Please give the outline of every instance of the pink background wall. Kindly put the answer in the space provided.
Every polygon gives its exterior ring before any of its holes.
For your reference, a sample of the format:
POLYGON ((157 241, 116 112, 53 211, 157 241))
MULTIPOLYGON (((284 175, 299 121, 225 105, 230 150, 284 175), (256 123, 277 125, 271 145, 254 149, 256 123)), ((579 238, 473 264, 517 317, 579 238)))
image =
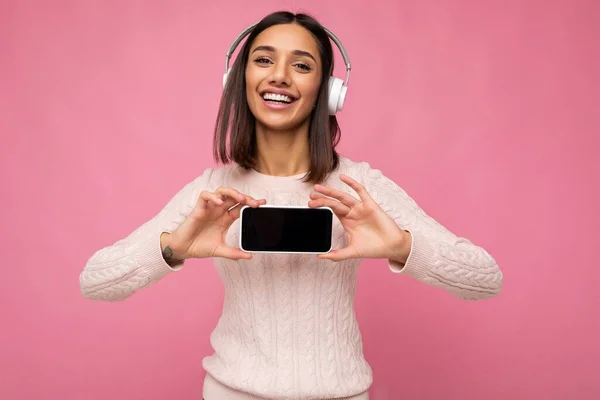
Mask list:
POLYGON ((600 399, 598 372, 600 327, 598 287, 600 268, 595 252, 598 247, 598 137, 599 5, 593 1, 531 1, 260 1, 5 1, 0 2, 1 255, 0 399, 200 399, 203 374, 200 360, 211 351, 208 339, 220 312, 222 288, 210 261, 192 260, 186 269, 120 303, 92 302, 79 295, 78 276, 92 252, 115 241, 155 214, 178 189, 212 164, 211 138, 227 48, 241 30, 267 13, 281 8, 309 11, 340 36, 352 59, 354 68, 346 109, 339 115, 344 135, 339 149, 350 158, 369 161, 399 183, 430 214, 457 233, 489 249, 506 274, 503 294, 495 299, 474 303, 462 302, 439 290, 391 273, 382 261, 366 261, 360 271, 357 304, 368 359, 375 371, 372 399, 600 399))

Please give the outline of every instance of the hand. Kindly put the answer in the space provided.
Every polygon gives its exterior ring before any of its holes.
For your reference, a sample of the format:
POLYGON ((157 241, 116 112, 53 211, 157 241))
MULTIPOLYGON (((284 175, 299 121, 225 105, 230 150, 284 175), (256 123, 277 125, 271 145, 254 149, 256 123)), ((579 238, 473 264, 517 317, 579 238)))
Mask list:
POLYGON ((257 200, 230 188, 219 188, 214 193, 203 191, 200 195, 195 208, 181 225, 169 235, 169 246, 172 250, 174 259, 221 257, 235 260, 252 258, 252 255, 237 248, 228 247, 225 241, 227 231, 234 221, 239 217, 242 206, 247 205, 255 208, 266 203, 265 199, 257 200))
POLYGON ((316 192, 311 193, 308 205, 313 208, 326 206, 331 208, 339 219, 349 238, 348 246, 342 249, 334 250, 327 254, 320 254, 317 258, 338 261, 353 258, 388 258, 392 259, 405 258, 398 253, 406 253, 406 258, 410 249, 410 234, 400 229, 397 225, 380 207, 371 197, 363 186, 351 178, 345 175, 340 175, 340 179, 351 187, 359 195, 360 201, 350 195, 340 191, 320 185, 315 185, 316 192))

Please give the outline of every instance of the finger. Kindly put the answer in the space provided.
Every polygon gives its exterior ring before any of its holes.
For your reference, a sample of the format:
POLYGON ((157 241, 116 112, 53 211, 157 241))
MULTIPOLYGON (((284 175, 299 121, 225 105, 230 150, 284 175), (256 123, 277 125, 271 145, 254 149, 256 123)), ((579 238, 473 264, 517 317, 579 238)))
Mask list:
POLYGON ((309 196, 311 200, 321 200, 319 199, 331 200, 339 203, 339 200, 334 199, 318 192, 311 192, 309 196))
POLYGON ((246 204, 252 207, 258 207, 258 206, 266 204, 266 199, 260 199, 258 200, 248 195, 245 195, 246 199, 246 204))
POLYGON ((239 218, 241 213, 241 209, 243 208, 243 205, 239 204, 238 205, 234 207, 228 211, 229 215, 235 220, 239 218))
POLYGON ((215 193, 224 196, 226 196, 232 200, 226 204, 228 209, 229 209, 238 204, 246 204, 253 207, 257 207, 262 204, 266 204, 266 200, 262 199, 261 200, 257 200, 252 197, 248 195, 243 194, 238 191, 234 189, 228 188, 219 188, 215 193))
POLYGON ((355 253, 350 247, 346 247, 346 248, 335 250, 330 251, 329 253, 316 255, 318 259, 323 259, 332 261, 336 262, 346 260, 346 259, 357 258, 355 253))
POLYGON ((242 194, 236 190, 231 188, 219 188, 214 192, 217 194, 222 194, 220 195, 231 197, 231 198, 236 200, 236 202, 240 202, 241 203, 246 201, 246 196, 242 194))
POLYGON ((336 200, 323 197, 308 202, 309 207, 314 208, 323 207, 327 207, 331 208, 338 217, 342 217, 347 215, 350 213, 351 209, 342 203, 336 200))
POLYGON ((234 189, 228 188, 218 188, 214 193, 223 200, 224 200, 224 204, 223 204, 225 208, 229 209, 238 204, 248 203, 252 203, 256 201, 251 197, 243 194, 234 189))
POLYGON ((221 200, 221 203, 217 205, 227 210, 231 209, 232 208, 236 205, 241 204, 236 199, 231 197, 227 195, 225 195, 219 192, 215 192, 214 195, 221 200))
POLYGON ((245 259, 247 260, 252 258, 252 254, 247 252, 242 251, 241 249, 229 247, 220 247, 215 253, 215 257, 226 258, 234 260, 241 260, 245 259))
MULTIPOLYGON (((228 213, 233 220, 238 219, 240 215, 242 207, 245 205, 244 203, 232 201, 231 203, 226 204, 226 208, 228 213)), ((262 205, 266 204, 266 199, 255 200, 249 196, 245 196, 248 198, 245 202, 249 207, 256 208, 262 205)))
POLYGON ((236 199, 229 196, 225 196, 220 194, 216 194, 219 196, 223 199, 223 205, 222 203, 223 208, 227 210, 231 208, 237 204, 239 204, 239 203, 236 199))
POLYGON ((213 193, 212 193, 204 191, 200 193, 199 200, 198 202, 201 208, 206 208, 206 206, 210 203, 212 203, 218 206, 219 206, 223 205, 223 201, 220 197, 213 193))
POLYGON ((355 180, 348 176, 343 174, 340 174, 340 178, 343 182, 347 184, 357 193, 362 202, 369 201, 373 200, 372 199, 371 197, 365 188, 365 187, 355 180))
POLYGON ((335 201, 340 201, 335 199, 334 199, 318 192, 313 192, 311 193, 310 194, 310 198, 313 200, 317 200, 322 198, 325 199, 332 199, 335 201))
POLYGON ((357 199, 350 195, 341 191, 327 187, 322 185, 318 184, 314 186, 314 187, 317 192, 338 200, 347 206, 351 208, 355 206, 359 202, 357 199))
MULTIPOLYGON (((244 206, 240 203, 239 203, 235 206, 228 210, 229 215, 235 220, 239 218, 240 216, 241 210, 244 206)), ((255 202, 251 204, 248 204, 248 206, 255 208, 260 206, 266 204, 266 200, 265 199, 257 200, 251 199, 255 202), (251 205, 255 203, 255 206, 251 205)))

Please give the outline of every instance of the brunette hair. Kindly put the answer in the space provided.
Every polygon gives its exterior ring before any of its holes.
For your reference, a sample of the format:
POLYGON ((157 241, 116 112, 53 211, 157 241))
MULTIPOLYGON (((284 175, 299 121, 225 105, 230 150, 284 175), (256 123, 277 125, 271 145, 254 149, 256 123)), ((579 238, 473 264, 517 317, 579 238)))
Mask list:
POLYGON ((325 179, 327 175, 338 167, 339 156, 335 149, 340 139, 341 132, 336 117, 328 114, 328 81, 334 67, 333 51, 329 36, 320 23, 310 16, 302 13, 296 14, 284 10, 267 15, 253 28, 234 63, 230 72, 221 98, 214 131, 213 150, 215 161, 225 164, 234 161, 246 170, 256 166, 257 156, 255 118, 247 104, 245 70, 251 46, 255 38, 264 30, 275 25, 297 23, 312 33, 316 41, 322 64, 321 84, 315 107, 310 118, 309 135, 310 167, 304 181, 318 183, 325 179))

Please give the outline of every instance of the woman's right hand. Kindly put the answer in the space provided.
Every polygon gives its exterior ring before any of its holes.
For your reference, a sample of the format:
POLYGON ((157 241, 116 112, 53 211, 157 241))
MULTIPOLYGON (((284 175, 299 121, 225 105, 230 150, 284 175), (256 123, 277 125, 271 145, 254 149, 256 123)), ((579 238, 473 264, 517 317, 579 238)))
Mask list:
POLYGON ((252 258, 251 254, 236 248, 228 247, 225 241, 228 229, 239 216, 241 208, 245 205, 255 208, 266 203, 265 199, 257 200, 230 188, 219 188, 214 193, 203 191, 200 195, 194 209, 186 219, 176 230, 169 234, 165 233, 161 236, 161 240, 163 251, 167 245, 172 251, 172 259, 179 260, 194 258, 223 257, 235 260, 252 258), (237 204, 235 208, 228 212, 228 210, 237 204))

